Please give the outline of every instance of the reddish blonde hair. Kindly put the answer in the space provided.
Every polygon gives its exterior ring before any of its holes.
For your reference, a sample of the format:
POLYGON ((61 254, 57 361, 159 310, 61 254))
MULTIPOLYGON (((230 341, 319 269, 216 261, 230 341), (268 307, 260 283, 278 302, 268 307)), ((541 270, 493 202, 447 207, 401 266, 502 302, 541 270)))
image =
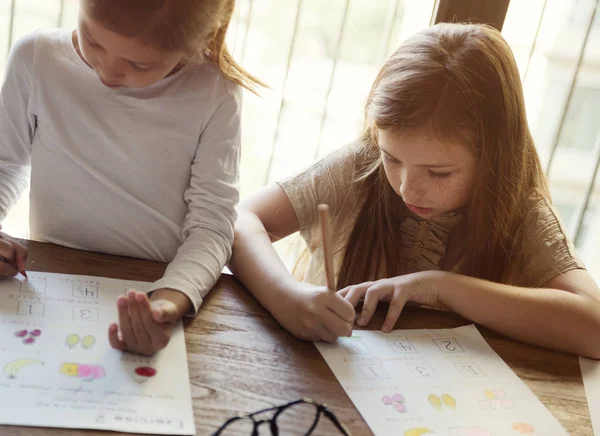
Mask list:
POLYGON ((143 42, 161 49, 181 51, 190 56, 197 55, 216 64, 227 78, 256 94, 257 88, 266 85, 247 72, 234 60, 225 43, 226 34, 235 6, 235 0, 82 0, 82 5, 92 18, 101 22, 105 27, 122 36, 136 38, 143 42))
POLYGON ((358 141, 363 154, 356 170, 357 183, 353 187, 364 200, 346 246, 338 281, 339 287, 400 274, 398 250, 400 246, 397 217, 404 206, 387 181, 382 167, 377 139, 377 131, 391 129, 398 131, 426 130, 439 138, 459 140, 469 145, 478 157, 478 173, 472 198, 469 203, 462 224, 468 227, 461 251, 460 273, 499 282, 508 282, 515 267, 523 231, 521 224, 527 209, 528 197, 535 191, 550 199, 547 183, 527 124, 522 87, 515 60, 508 45, 496 29, 483 25, 441 23, 423 30, 404 42, 383 66, 374 82, 365 107, 365 127, 358 141))

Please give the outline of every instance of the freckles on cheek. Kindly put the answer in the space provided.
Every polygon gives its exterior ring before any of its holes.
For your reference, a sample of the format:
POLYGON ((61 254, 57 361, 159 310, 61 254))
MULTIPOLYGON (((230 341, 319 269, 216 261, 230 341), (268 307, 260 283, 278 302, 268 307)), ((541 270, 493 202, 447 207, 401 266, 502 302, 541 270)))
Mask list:
POLYGON ((457 191, 455 187, 444 186, 439 189, 440 197, 443 198, 446 203, 451 203, 455 201, 457 191))
POLYGON ((446 183, 438 186, 438 192, 441 199, 448 205, 454 207, 459 207, 465 204, 469 201, 469 192, 465 189, 466 187, 464 183, 446 183))
POLYGON ((468 180, 464 180, 459 184, 455 185, 452 191, 452 194, 454 201, 459 202, 465 204, 469 202, 471 198, 472 192, 472 187, 468 180))

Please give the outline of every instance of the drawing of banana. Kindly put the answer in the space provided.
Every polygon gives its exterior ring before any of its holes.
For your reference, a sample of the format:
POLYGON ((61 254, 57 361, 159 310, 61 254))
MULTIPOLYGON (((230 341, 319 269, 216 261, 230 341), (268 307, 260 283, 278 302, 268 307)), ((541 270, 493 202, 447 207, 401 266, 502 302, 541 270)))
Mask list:
POLYGON ((452 410, 456 410, 456 401, 453 397, 448 394, 443 394, 442 396, 442 400, 445 406, 451 408, 452 410))
POLYGON ((4 366, 4 373, 8 375, 8 377, 12 379, 16 378, 18 372, 24 367, 33 364, 38 364, 43 365, 43 362, 38 359, 30 358, 23 358, 25 359, 20 359, 12 361, 8 363, 4 366))
POLYGON ((404 436, 420 436, 433 435, 434 433, 433 431, 428 428, 421 427, 419 428, 415 428, 408 430, 404 433, 404 436))
POLYGON ((80 337, 76 334, 69 334, 66 339, 66 343, 69 348, 72 348, 78 344, 80 340, 80 337))
POLYGON ((94 336, 92 335, 87 335, 85 336, 84 336, 81 342, 82 346, 84 349, 88 349, 92 347, 95 344, 96 340, 94 336))
POLYGON ((436 410, 441 411, 442 409, 442 401, 437 395, 431 394, 428 396, 428 400, 429 402, 436 410))

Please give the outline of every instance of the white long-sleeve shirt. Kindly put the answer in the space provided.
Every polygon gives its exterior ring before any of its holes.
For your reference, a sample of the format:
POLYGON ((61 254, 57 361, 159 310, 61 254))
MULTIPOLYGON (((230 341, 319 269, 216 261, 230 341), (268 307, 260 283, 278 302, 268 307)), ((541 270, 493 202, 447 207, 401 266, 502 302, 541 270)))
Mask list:
POLYGON ((215 65, 190 63, 174 74, 145 89, 109 89, 102 84, 93 70, 83 62, 73 47, 70 29, 40 30, 17 41, 10 52, 6 76, 0 94, 0 221, 30 183, 30 232, 33 239, 85 250, 170 262, 163 278, 153 284, 151 289, 172 288, 185 293, 192 301, 196 312, 203 298, 215 283, 231 254, 236 205, 239 199, 238 180, 240 137, 241 88, 224 77, 215 65))

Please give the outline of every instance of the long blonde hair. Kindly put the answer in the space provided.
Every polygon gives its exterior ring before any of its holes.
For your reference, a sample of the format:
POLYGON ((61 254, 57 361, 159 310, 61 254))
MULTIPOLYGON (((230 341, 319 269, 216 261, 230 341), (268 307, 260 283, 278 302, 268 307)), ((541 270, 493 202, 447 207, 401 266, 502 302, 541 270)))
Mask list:
POLYGON ((384 65, 375 80, 365 107, 365 127, 358 141, 362 156, 356 170, 356 182, 352 188, 364 200, 346 246, 338 280, 339 288, 361 282, 400 274, 398 216, 403 204, 386 179, 381 162, 377 136, 379 130, 407 131, 425 129, 440 138, 459 140, 470 145, 478 157, 478 167, 474 191, 463 218, 463 225, 468 229, 460 254, 460 273, 499 282, 508 282, 515 267, 523 231, 521 224, 529 196, 535 191, 550 199, 547 184, 526 119, 522 87, 515 60, 508 45, 497 30, 483 25, 441 23, 421 31, 403 43, 384 65))
POLYGON ((165 50, 179 50, 190 56, 196 55, 217 65, 221 71, 227 78, 256 94, 257 88, 267 86, 243 69, 233 58, 225 43, 226 34, 235 8, 235 0, 82 0, 82 4, 94 19, 98 20, 107 28, 125 37, 134 37, 143 42, 165 50))

